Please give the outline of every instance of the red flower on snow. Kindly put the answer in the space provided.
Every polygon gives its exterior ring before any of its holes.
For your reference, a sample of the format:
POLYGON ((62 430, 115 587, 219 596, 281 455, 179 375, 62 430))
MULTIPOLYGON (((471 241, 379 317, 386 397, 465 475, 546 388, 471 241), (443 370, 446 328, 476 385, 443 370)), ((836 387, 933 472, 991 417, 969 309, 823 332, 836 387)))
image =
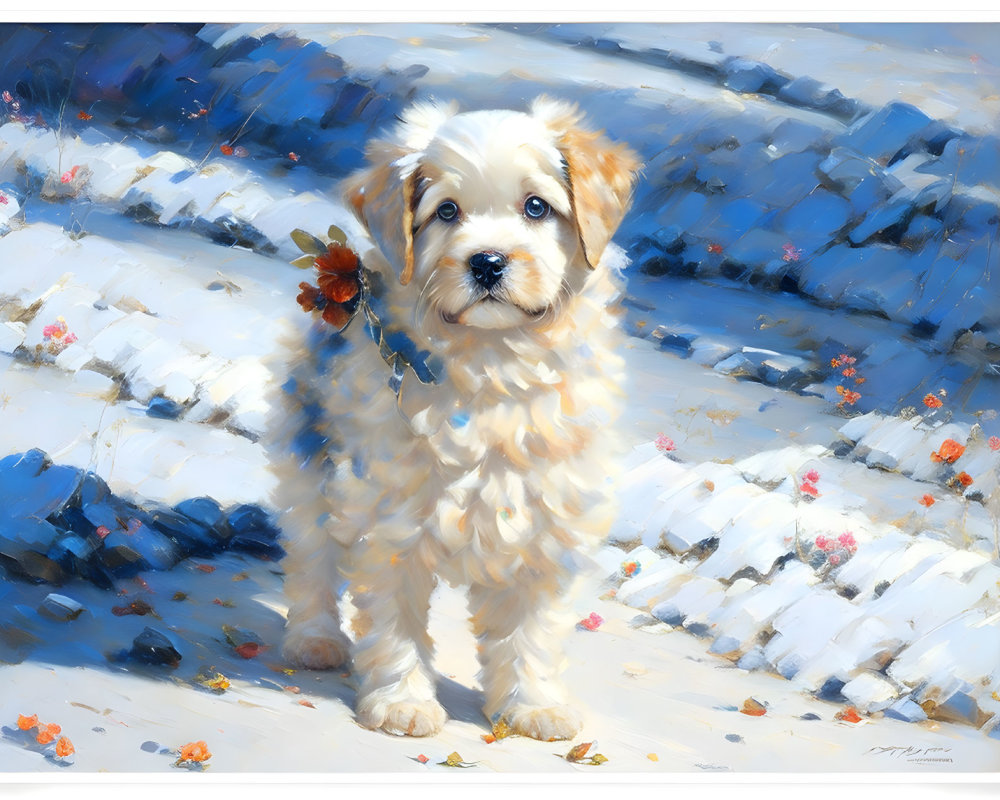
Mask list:
POLYGON ((989 448, 993 451, 1000 451, 1000 437, 996 436, 991 436, 988 441, 989 448))
POLYGON ((965 452, 965 446, 952 439, 946 439, 942 444, 937 452, 931 454, 931 460, 938 463, 945 462, 950 464, 955 462, 965 452))

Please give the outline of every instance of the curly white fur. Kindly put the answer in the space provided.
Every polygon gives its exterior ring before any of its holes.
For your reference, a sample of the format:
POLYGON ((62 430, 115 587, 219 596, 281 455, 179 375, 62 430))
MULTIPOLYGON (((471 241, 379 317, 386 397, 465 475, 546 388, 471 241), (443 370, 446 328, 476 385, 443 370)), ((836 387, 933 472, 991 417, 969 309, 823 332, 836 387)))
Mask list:
POLYGON ((391 372, 359 318, 338 338, 317 327, 290 344, 291 379, 278 393, 270 447, 281 487, 276 497, 287 538, 286 589, 291 604, 284 652, 291 661, 309 668, 338 667, 353 649, 353 669, 362 679, 355 713, 362 724, 396 734, 431 735, 440 730, 447 715, 435 697, 427 622, 431 594, 438 578, 468 587, 473 624, 478 640, 487 718, 504 718, 515 732, 545 740, 570 738, 579 730, 580 718, 568 705, 558 678, 561 658, 550 615, 569 576, 567 554, 602 538, 612 519, 617 440, 612 430, 621 396, 623 362, 616 353, 619 281, 604 251, 629 202, 637 163, 626 149, 582 128, 574 107, 540 98, 528 114, 508 111, 458 113, 452 108, 417 105, 390 136, 369 146, 370 168, 349 182, 347 196, 377 245, 364 262, 382 277, 390 322, 445 363, 444 380, 424 385, 408 370, 397 395, 387 384, 391 372), (503 252, 508 264, 498 285, 487 291, 469 276, 469 257, 481 251, 503 252), (363 633, 352 649, 338 614, 338 588, 347 579, 363 633), (541 221, 525 215, 526 197, 542 197, 551 209, 541 221), (442 221, 436 210, 448 200, 461 211, 455 221, 442 221))

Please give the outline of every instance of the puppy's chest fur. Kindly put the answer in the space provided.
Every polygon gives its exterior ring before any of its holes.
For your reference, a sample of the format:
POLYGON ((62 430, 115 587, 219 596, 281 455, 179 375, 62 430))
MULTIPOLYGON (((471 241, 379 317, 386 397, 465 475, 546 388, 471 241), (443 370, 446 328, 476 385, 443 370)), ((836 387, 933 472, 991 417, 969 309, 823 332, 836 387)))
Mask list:
POLYGON ((330 533, 344 544, 383 548, 387 555, 414 547, 446 577, 451 565, 457 580, 502 581, 511 570, 541 568, 560 559, 565 551, 605 533, 613 515, 610 486, 619 443, 612 429, 621 395, 623 361, 616 352, 619 340, 616 316, 605 304, 616 291, 608 276, 594 276, 590 290, 574 297, 558 323, 544 331, 456 331, 452 338, 437 339, 446 374, 439 384, 422 384, 408 371, 397 397, 388 384, 389 370, 362 324, 353 324, 345 334, 350 347, 323 380, 326 436, 337 444, 328 455, 334 466, 322 489, 336 518, 330 533))

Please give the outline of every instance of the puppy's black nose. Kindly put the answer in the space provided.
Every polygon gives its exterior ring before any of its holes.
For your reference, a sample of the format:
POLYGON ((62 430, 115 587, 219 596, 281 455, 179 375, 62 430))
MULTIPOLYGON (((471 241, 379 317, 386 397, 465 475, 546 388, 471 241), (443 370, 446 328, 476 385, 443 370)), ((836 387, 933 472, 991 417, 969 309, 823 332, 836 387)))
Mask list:
POLYGON ((492 289, 500 280, 507 265, 507 259, 503 254, 493 251, 486 251, 473 254, 469 259, 469 264, 473 277, 479 285, 488 290, 492 289))

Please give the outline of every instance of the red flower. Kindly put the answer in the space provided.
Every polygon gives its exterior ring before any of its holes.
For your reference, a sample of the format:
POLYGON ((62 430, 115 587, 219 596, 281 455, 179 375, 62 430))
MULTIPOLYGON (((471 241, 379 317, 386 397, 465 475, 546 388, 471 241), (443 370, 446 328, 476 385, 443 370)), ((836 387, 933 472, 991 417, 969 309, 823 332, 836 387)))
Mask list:
POLYGON ((661 433, 659 433, 655 440, 656 449, 664 453, 675 450, 676 446, 673 440, 661 433))
POLYGON ((950 464, 955 462, 965 452, 965 446, 952 439, 946 439, 942 444, 937 452, 931 453, 931 460, 938 463, 945 462, 950 464))
POLYGON ((44 745, 53 742, 57 736, 61 733, 61 727, 56 724, 39 724, 36 739, 37 742, 44 745))
POLYGON ((933 496, 929 494, 924 494, 918 502, 928 508, 932 506, 936 502, 933 496))
POLYGON ((223 154, 228 156, 233 155, 234 150, 232 146, 228 144, 220 144, 220 150, 223 154))
POLYGON ((942 400, 934 394, 929 393, 923 398, 923 402, 928 408, 933 409, 939 408, 943 406, 942 400))
POLYGON ((4 194, 0 193, 0 205, 8 205, 9 203, 8 199, 4 194))
POLYGON ((814 498, 819 496, 819 492, 813 484, 808 482, 804 482, 798 487, 801 492, 814 498))
POLYGON ((203 762, 211 758, 211 754, 208 750, 206 742, 202 741, 182 745, 180 749, 180 760, 190 762, 203 762))
POLYGON ((75 750, 70 740, 66 737, 60 737, 56 744, 56 755, 61 758, 64 758, 73 754, 75 750))
POLYGON ((723 248, 721 244, 716 243, 712 243, 707 246, 707 252, 711 254, 720 254, 723 252, 723 248))
POLYGON ((593 612, 585 619, 580 621, 578 624, 588 630, 595 631, 603 624, 604 619, 594 612, 593 612))
POLYGON ((988 441, 989 448, 993 451, 1000 451, 1000 437, 996 436, 991 436, 988 441))
POLYGON ((20 730, 25 731, 29 730, 39 725, 37 714, 26 716, 19 714, 17 723, 20 730))
POLYGON ((849 367, 842 370, 842 375, 846 377, 854 377, 856 374, 856 369, 853 367, 849 367))
POLYGON ((73 166, 71 169, 63 173, 61 177, 61 182, 64 184, 70 183, 76 176, 80 166, 73 166))
POLYGON ((834 549, 835 543, 823 535, 816 537, 815 544, 817 548, 824 552, 828 552, 834 549))
POLYGON ((300 161, 300 156, 298 155, 294 152, 289 152, 288 157, 291 161, 296 162, 300 161))
POLYGON ((804 476, 804 480, 810 483, 814 484, 818 482, 820 478, 819 473, 814 469, 810 469, 804 476))
POLYGON ((94 118, 93 116, 85 111, 79 111, 77 116, 79 120, 88 121, 94 118))
POLYGON ((973 478, 967 473, 963 471, 956 476, 958 481, 963 487, 967 487, 974 482, 973 478))

